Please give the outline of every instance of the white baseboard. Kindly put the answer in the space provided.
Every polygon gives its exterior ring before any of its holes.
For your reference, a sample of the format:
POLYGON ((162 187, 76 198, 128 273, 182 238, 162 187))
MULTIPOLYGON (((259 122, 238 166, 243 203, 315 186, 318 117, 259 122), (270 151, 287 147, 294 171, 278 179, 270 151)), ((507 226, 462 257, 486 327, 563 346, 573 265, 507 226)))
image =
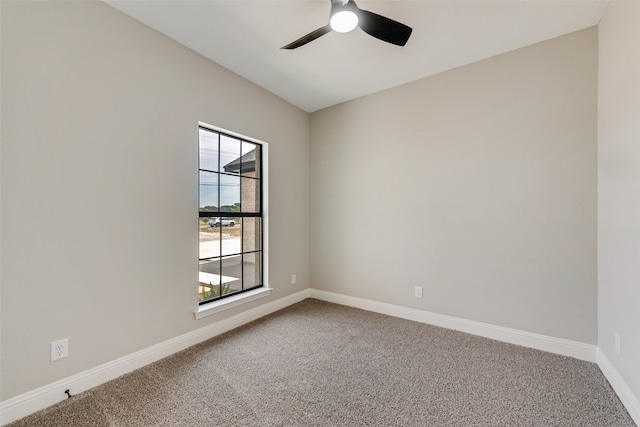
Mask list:
POLYGON ((307 289, 279 299, 203 327, 99 366, 77 374, 7 400, 0 402, 0 425, 4 425, 52 405, 67 398, 63 391, 69 389, 72 395, 85 391, 194 345, 243 325, 310 297, 310 291, 307 289))
POLYGON ((636 423, 640 426, 640 402, 601 350, 593 345, 487 324, 359 298, 313 289, 307 289, 255 308, 174 338, 56 382, 7 400, 0 403, 0 425, 6 424, 52 405, 66 398, 64 390, 69 389, 73 395, 85 391, 194 345, 260 318, 310 297, 330 302, 433 325, 563 355, 597 363, 636 423))
POLYGON ((311 289, 310 294, 312 298, 362 309, 414 321, 464 332, 479 336, 571 357, 595 363, 597 346, 549 336, 458 318, 395 305, 313 289, 311 289))
POLYGON ((598 348, 596 357, 598 365, 625 407, 636 424, 640 426, 640 399, 633 392, 611 362, 600 348, 598 348))

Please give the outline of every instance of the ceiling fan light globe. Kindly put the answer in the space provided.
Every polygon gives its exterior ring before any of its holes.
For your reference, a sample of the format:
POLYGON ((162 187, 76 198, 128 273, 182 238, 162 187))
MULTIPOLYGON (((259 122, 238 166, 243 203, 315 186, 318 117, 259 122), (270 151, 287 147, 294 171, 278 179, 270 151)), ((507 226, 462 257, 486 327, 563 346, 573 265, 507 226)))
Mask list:
POLYGON ((342 33, 350 32, 358 26, 358 16, 353 11, 349 10, 342 10, 332 15, 330 21, 330 25, 333 30, 337 32, 342 33))

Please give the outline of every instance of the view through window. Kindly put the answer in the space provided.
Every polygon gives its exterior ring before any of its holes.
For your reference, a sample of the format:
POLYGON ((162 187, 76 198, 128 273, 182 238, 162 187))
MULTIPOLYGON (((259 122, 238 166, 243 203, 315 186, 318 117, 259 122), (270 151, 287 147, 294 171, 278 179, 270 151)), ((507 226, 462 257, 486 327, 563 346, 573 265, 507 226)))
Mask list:
POLYGON ((262 145, 218 131, 202 127, 199 130, 199 279, 198 290, 200 304, 263 286, 262 249, 262 145))

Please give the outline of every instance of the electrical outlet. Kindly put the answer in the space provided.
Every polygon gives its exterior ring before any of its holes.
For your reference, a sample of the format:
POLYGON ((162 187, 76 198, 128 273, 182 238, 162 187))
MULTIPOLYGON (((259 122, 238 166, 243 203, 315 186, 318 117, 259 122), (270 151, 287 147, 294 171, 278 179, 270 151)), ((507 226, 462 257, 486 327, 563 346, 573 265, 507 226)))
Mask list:
POLYGON ((621 352, 621 341, 619 333, 616 332, 615 335, 615 350, 617 354, 620 354, 621 352))
POLYGON ((66 338, 58 341, 51 342, 51 360, 52 362, 60 359, 68 357, 68 339, 66 338))
POLYGON ((291 283, 292 285, 297 283, 297 279, 296 274, 292 274, 291 277, 291 283))
POLYGON ((422 298, 422 287, 418 286, 415 286, 414 293, 415 297, 418 298, 422 298))

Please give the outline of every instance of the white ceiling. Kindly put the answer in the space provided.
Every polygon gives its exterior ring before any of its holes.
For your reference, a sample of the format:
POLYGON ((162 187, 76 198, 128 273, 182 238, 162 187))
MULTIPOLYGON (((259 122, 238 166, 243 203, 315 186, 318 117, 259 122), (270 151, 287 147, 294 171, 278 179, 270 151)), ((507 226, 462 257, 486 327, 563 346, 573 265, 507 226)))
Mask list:
POLYGON ((359 29, 347 34, 330 33, 296 50, 282 50, 281 47, 328 23, 330 0, 249 1, 235 0, 105 0, 103 1, 306 111, 311 112, 349 100, 578 30, 597 25, 609 0, 540 0, 524 1, 510 0, 386 1, 356 0, 359 7, 401 22, 414 29, 406 47, 400 47, 377 40, 359 29))

